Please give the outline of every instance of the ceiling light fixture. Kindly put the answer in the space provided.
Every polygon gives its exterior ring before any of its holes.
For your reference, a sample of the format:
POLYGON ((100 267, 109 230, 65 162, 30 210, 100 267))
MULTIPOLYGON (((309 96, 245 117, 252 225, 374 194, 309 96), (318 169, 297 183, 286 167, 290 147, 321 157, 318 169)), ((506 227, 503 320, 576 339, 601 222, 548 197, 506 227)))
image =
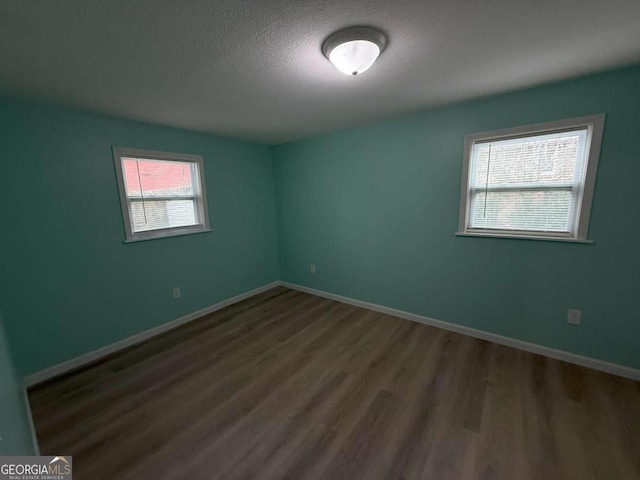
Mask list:
POLYGON ((351 27, 334 33, 327 38, 324 42, 322 48, 323 53, 338 70, 348 75, 357 75, 369 69, 385 48, 387 43, 385 35, 380 31, 370 27, 351 27))

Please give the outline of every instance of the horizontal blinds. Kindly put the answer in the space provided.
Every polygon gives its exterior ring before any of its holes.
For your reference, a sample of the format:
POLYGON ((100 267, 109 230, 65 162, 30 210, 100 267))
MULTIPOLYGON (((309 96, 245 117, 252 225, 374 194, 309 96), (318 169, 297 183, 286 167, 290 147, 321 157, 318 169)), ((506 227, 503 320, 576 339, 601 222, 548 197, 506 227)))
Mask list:
POLYGON ((576 207, 582 186, 587 155, 587 128, 476 143, 472 146, 469 185, 470 204, 467 226, 472 229, 547 232, 562 234, 571 234, 575 224, 576 207))
POLYGON ((131 219, 134 232, 136 232, 196 225, 195 206, 193 200, 184 200, 161 201, 146 200, 131 203, 131 219))
POLYGON ((122 163, 125 187, 129 203, 132 229, 134 233, 153 230, 198 225, 197 188, 197 165, 191 162, 173 161, 122 157, 122 163))
POLYGON ((474 222, 472 227, 486 229, 521 230, 548 232, 571 232, 570 216, 573 200, 572 192, 563 190, 553 191, 539 191, 490 192, 480 192, 472 197, 470 212, 474 222))

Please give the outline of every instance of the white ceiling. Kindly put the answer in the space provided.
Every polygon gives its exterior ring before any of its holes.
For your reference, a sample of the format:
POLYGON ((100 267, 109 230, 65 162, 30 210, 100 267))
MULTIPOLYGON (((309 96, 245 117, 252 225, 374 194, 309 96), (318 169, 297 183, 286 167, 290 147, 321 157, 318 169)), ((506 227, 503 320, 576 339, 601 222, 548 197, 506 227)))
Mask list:
POLYGON ((534 85, 640 61, 640 0, 270 0, 109 0, 0 0, 0 91, 6 93, 133 119, 216 133, 267 143, 285 142, 421 108, 534 85), (388 34, 389 46, 370 70, 356 78, 341 74, 321 55, 322 40, 335 30, 352 25, 372 25, 388 34))

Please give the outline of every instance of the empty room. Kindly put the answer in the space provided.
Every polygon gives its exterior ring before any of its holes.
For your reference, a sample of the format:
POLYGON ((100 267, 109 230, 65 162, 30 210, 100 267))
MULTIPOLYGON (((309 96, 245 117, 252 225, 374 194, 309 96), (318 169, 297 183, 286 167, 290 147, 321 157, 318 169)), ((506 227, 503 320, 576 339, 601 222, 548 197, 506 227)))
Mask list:
POLYGON ((0 0, 0 479, 151 480, 198 479, 397 480, 640 480, 640 233, 640 4, 637 0, 495 1, 354 0, 345 1, 0 0))

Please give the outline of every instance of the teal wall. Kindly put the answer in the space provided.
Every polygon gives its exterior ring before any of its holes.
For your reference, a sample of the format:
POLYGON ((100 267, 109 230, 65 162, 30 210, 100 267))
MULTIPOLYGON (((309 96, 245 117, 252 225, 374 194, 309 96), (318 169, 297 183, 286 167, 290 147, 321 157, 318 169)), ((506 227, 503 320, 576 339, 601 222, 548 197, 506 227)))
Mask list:
POLYGON ((633 68, 442 108, 282 146, 274 150, 281 278, 290 282, 612 362, 640 368, 640 318, 637 301, 640 290, 640 156, 640 67, 633 68), (588 245, 541 241, 456 237, 464 134, 605 112, 607 117, 589 236, 596 244, 588 245), (568 307, 583 310, 582 326, 571 326, 565 323, 568 307), (308 271, 311 263, 318 265, 315 276, 308 271))
POLYGON ((278 268, 272 159, 270 147, 196 133, 80 113, 71 110, 7 101, 0 103, 0 157, 3 165, 0 180, 0 221, 3 227, 0 243, 0 303, 3 307, 5 323, 19 375, 30 374, 278 279, 278 268), (212 233, 123 244, 124 232, 111 149, 114 145, 203 155, 212 233), (171 288, 181 286, 182 298, 173 301, 171 288))
POLYGON ((0 317, 0 455, 34 455, 33 446, 27 413, 25 407, 22 386, 15 373, 10 350, 6 339, 1 316, 0 317))

